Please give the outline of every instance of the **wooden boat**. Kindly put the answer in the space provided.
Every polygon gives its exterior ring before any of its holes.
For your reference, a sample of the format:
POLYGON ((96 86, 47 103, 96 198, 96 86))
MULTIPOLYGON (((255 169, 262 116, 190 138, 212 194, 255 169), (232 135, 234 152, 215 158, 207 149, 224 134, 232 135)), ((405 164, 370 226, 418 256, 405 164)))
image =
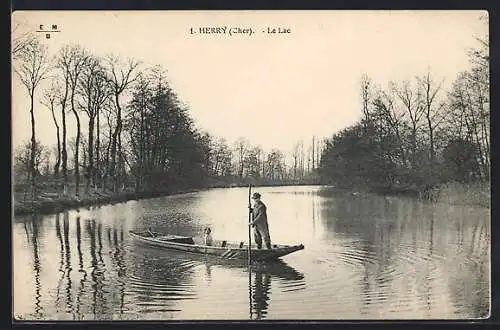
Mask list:
MULTIPOLYGON (((156 232, 148 231, 140 232, 130 231, 130 235, 135 239, 141 242, 154 246, 163 248, 200 254, 211 255, 226 259, 248 259, 248 244, 244 242, 231 242, 214 240, 212 246, 203 245, 202 241, 197 243, 193 237, 173 235, 166 235, 156 232)), ((297 251, 304 249, 304 245, 273 245, 271 249, 259 249, 252 243, 251 256, 251 260, 258 261, 274 260, 297 251)))

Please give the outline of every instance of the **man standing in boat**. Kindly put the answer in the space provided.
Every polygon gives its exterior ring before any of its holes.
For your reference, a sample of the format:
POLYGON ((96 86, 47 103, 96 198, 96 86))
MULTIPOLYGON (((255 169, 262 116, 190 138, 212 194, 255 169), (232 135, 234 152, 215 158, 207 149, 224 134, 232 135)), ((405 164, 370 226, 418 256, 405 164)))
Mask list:
POLYGON ((254 193, 252 196, 254 203, 254 207, 249 209, 252 214, 252 220, 250 224, 254 229, 254 240, 257 245, 258 249, 262 249, 262 239, 266 245, 267 249, 271 249, 271 242, 269 232, 268 222, 267 215, 267 209, 265 204, 261 200, 261 195, 258 193, 254 193))

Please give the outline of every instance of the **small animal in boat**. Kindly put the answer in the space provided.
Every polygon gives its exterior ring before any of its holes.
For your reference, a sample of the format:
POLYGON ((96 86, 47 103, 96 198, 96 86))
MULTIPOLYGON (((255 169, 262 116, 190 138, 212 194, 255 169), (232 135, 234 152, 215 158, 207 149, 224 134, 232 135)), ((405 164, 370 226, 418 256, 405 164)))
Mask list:
POLYGON ((207 246, 212 246, 213 242, 212 233, 211 235, 211 230, 208 226, 204 231, 204 244, 207 246))

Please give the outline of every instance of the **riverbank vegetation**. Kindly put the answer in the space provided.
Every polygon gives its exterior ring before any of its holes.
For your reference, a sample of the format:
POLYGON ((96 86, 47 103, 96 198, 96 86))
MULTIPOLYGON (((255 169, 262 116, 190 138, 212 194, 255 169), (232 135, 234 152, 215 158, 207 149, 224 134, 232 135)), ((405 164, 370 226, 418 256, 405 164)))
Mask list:
POLYGON ((410 81, 392 82, 385 88, 378 86, 367 76, 361 78, 362 117, 358 122, 336 134, 328 140, 319 168, 322 180, 340 187, 352 187, 386 193, 411 193, 426 199, 450 201, 471 204, 489 205, 490 159, 489 61, 488 39, 479 39, 477 48, 469 52, 471 66, 470 70, 459 73, 448 91, 443 89, 443 81, 436 78, 429 72, 410 81))
POLYGON ((15 212, 50 211, 62 208, 183 192, 212 187, 255 185, 327 184, 342 188, 390 193, 411 193, 429 199, 457 196, 454 201, 466 202, 486 195, 465 193, 467 187, 485 187, 490 178, 489 94, 489 61, 487 40, 478 40, 480 46, 470 53, 472 68, 459 74, 449 91, 444 90, 441 82, 430 73, 417 77, 413 81, 393 82, 386 88, 378 87, 367 75, 361 78, 361 120, 327 140, 311 137, 311 144, 300 140, 287 152, 277 149, 265 150, 242 137, 233 143, 212 135, 197 126, 190 114, 190 110, 170 84, 166 69, 156 65, 148 66, 136 59, 121 58, 112 54, 98 55, 78 45, 64 45, 57 54, 49 55, 45 46, 32 35, 20 33, 13 41, 14 68, 18 83, 29 100, 31 138, 13 151, 13 195, 15 212), (37 115, 44 112, 53 120, 53 131, 37 132, 37 115), (53 134, 54 145, 42 145, 38 138, 40 134, 53 134))
POLYGON ((55 55, 49 56, 47 47, 28 32, 14 39, 13 55, 16 80, 29 98, 31 139, 13 151, 14 208, 16 213, 57 209, 66 207, 189 191, 202 188, 240 186, 249 184, 268 185, 317 183, 314 170, 319 162, 322 141, 317 141, 307 148, 302 142, 297 143, 291 155, 294 163, 287 165, 285 152, 277 149, 266 151, 243 138, 231 143, 222 138, 213 136, 199 128, 189 114, 189 109, 170 84, 166 70, 159 65, 147 66, 137 59, 123 59, 111 54, 99 56, 78 45, 65 45, 55 55), (37 131, 37 115, 44 112, 52 118, 54 130, 41 133, 37 131), (43 145, 37 137, 41 134, 52 134, 55 145, 43 145))

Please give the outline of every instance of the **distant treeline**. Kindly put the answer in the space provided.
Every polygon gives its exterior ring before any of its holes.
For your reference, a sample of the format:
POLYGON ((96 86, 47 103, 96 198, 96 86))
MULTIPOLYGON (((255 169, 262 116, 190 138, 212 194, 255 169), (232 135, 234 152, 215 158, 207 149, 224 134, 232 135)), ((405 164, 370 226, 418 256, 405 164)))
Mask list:
POLYGON ((416 77, 414 81, 392 82, 387 88, 376 87, 369 77, 363 76, 361 82, 362 118, 358 123, 341 131, 328 140, 319 166, 322 181, 342 187, 364 187, 370 190, 389 192, 406 191, 430 194, 434 187, 450 182, 470 183, 475 182, 488 182, 490 178, 490 121, 489 98, 489 55, 488 45, 485 40, 478 40, 479 47, 468 54, 472 65, 470 70, 459 73, 450 90, 446 91, 442 89, 442 81, 436 81, 430 73, 420 77, 416 77))
POLYGON ((172 88, 165 69, 160 66, 145 66, 136 59, 122 59, 114 55, 98 56, 78 45, 66 45, 53 57, 48 55, 46 47, 31 34, 18 34, 13 41, 14 69, 29 99, 31 139, 15 151, 14 166, 15 192, 35 200, 40 193, 48 192, 62 196, 78 196, 99 193, 108 194, 181 191, 196 188, 246 185, 250 183, 262 185, 291 184, 332 184, 339 187, 360 188, 382 191, 410 191, 427 192, 438 184, 453 181, 465 182, 488 181, 490 177, 489 68, 488 43, 481 39, 479 48, 470 52, 471 70, 460 73, 449 91, 442 90, 442 82, 434 80, 430 73, 411 81, 393 82, 385 89, 376 87, 367 75, 361 78, 362 118, 358 123, 341 131, 326 141, 312 139, 312 144, 297 143, 290 154, 274 148, 267 152, 242 137, 230 145, 225 139, 210 135, 196 126, 187 106, 172 88), (39 143, 35 108, 52 116, 54 127, 53 134, 55 145, 45 146, 39 143))
POLYGON ((293 149, 293 165, 286 165, 285 153, 275 148, 267 152, 243 138, 230 145, 225 139, 212 136, 197 127, 189 113, 189 107, 183 103, 171 86, 166 71, 160 66, 145 67, 140 61, 133 59, 122 59, 114 55, 98 56, 78 45, 65 45, 55 56, 50 57, 45 46, 28 32, 14 39, 13 50, 15 71, 30 100, 31 140, 15 150, 14 175, 16 192, 35 199, 41 193, 56 193, 62 196, 80 196, 99 192, 104 193, 174 191, 203 187, 241 185, 249 183, 260 184, 296 183, 313 182, 313 170, 320 161, 321 140, 308 149, 300 142, 293 149), (56 144, 52 146, 42 145, 37 137, 35 107, 37 112, 46 111, 53 119, 54 130, 50 131, 56 144))

